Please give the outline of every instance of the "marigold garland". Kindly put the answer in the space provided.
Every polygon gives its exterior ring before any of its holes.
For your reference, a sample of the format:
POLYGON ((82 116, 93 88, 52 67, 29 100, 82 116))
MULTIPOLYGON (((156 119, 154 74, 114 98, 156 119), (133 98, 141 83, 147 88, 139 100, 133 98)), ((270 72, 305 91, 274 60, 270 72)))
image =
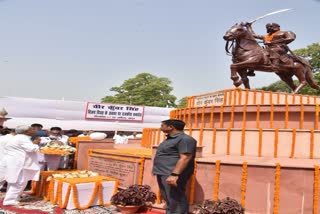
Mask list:
POLYGON ((273 93, 271 90, 269 93, 269 104, 273 104, 273 93))
POLYGON ((310 95, 307 95, 307 104, 310 104, 310 95))
POLYGON ((192 136, 193 129, 191 128, 189 128, 189 136, 192 136))
POLYGON ((233 98, 233 104, 236 105, 237 98, 236 100, 237 96, 237 91, 235 88, 234 90, 233 93, 234 91, 233 98))
POLYGON ((160 144, 161 130, 162 129, 158 128, 157 132, 158 136, 157 134, 157 140, 156 145, 159 145, 160 144))
POLYGON ((288 103, 286 103, 285 108, 285 129, 288 129, 288 124, 289 114, 288 103))
POLYGON ((227 130, 227 149, 226 154, 229 155, 230 155, 230 141, 231 135, 230 137, 231 130, 229 127, 227 130))
POLYGON ((278 90, 277 95, 277 104, 280 104, 280 92, 278 90))
POLYGON ((264 104, 265 92, 263 91, 261 91, 261 104, 263 105, 264 104))
POLYGON ((245 150, 245 137, 246 133, 245 132, 246 130, 244 126, 242 129, 241 144, 241 156, 244 156, 245 150))
POLYGON ((270 116, 270 128, 273 128, 273 124, 274 120, 273 122, 274 118, 274 105, 273 104, 269 107, 271 107, 270 116))
POLYGON ((295 104, 295 100, 296 94, 293 94, 292 97, 292 103, 295 104))
POLYGON ((213 133, 212 148, 212 154, 215 154, 216 144, 216 134, 217 130, 215 127, 213 133))
POLYGON ((288 102, 288 93, 286 91, 285 96, 285 103, 287 106, 288 102))
POLYGON ((243 90, 239 89, 239 94, 238 101, 238 105, 241 105, 242 101, 242 91, 243 90))
POLYGON ((161 193, 159 187, 156 195, 157 199, 156 198, 156 203, 159 204, 161 203, 161 193))
POLYGON ((208 127, 213 128, 214 126, 214 108, 216 107, 212 106, 211 105, 210 114, 210 126, 208 127))
POLYGON ((310 159, 313 159, 314 157, 314 131, 312 128, 310 131, 310 159))
POLYGON ((249 89, 246 89, 245 92, 245 105, 249 104, 248 103, 248 101, 249 97, 248 99, 249 95, 249 89))
POLYGON ((138 183, 140 185, 142 185, 143 181, 144 168, 145 162, 145 158, 143 157, 140 162, 139 164, 140 164, 139 174, 138 183))
POLYGON ((274 158, 277 158, 278 152, 278 137, 279 129, 277 128, 275 129, 274 144, 274 158))
POLYGON ((246 128, 246 117, 247 109, 247 105, 244 105, 243 108, 243 116, 242 127, 245 128, 246 128))
POLYGON ((222 161, 218 160, 217 160, 215 164, 215 174, 214 187, 213 200, 216 201, 218 200, 219 188, 220 171, 220 162, 222 161))
POLYGON ((262 155, 262 144, 263 134, 263 130, 261 127, 259 130, 259 139, 258 152, 258 156, 261 157, 262 155))
POLYGON ((260 105, 257 106, 256 117, 256 128, 260 128, 260 105))
POLYGON ((274 195, 274 207, 273 212, 274 214, 278 214, 279 212, 279 207, 280 191, 280 175, 281 177, 280 171, 281 167, 279 163, 277 163, 276 166, 275 178, 274 195))
POLYGON ((229 90, 228 93, 229 91, 228 98, 228 105, 231 105, 232 101, 232 91, 234 90, 229 90))
POLYGON ((254 90, 253 103, 254 104, 256 104, 257 94, 257 92, 255 88, 254 90))
POLYGON ((203 105, 201 112, 201 127, 204 127, 205 125, 205 120, 204 122, 205 118, 205 108, 203 105))
POLYGON ((317 102, 316 106, 315 115, 315 129, 318 130, 319 128, 319 106, 317 102))
POLYGON ((188 127, 191 128, 192 127, 191 122, 191 116, 192 108, 189 108, 188 111, 188 127))
POLYGON ((187 108, 184 108, 183 113, 183 121, 186 121, 186 113, 187 115, 186 111, 187 113, 187 108))
POLYGON ((231 114, 230 123, 229 127, 232 128, 234 127, 234 117, 235 105, 232 105, 231 110, 231 114))
POLYGON ((314 183, 313 200, 313 214, 317 214, 318 212, 319 195, 319 166, 315 166, 314 169, 314 183))
POLYGON ((317 96, 313 96, 314 100, 313 98, 313 104, 316 104, 317 102, 317 96))
POLYGON ((243 164, 242 171, 241 188, 241 197, 240 204, 245 208, 246 191, 247 181, 247 162, 244 162, 243 164))
MULTIPOLYGON (((77 189, 75 184, 70 184, 72 185, 71 189, 72 187, 72 195, 75 207, 80 210, 88 209, 93 203, 95 199, 98 192, 99 188, 101 184, 100 182, 95 182, 94 190, 93 191, 90 199, 87 205, 86 205, 82 207, 79 204, 77 194, 77 189)), ((60 207, 63 208, 65 207, 60 207)))
POLYGON ((199 146, 202 146, 203 144, 203 134, 204 130, 203 125, 200 130, 199 139, 199 146))
POLYGON ((303 98, 302 94, 298 95, 300 96, 300 104, 303 104, 303 98))
POLYGON ((227 94, 227 90, 224 90, 223 104, 224 105, 226 105, 227 94))
POLYGON ((198 109, 200 108, 196 107, 195 110, 194 116, 194 120, 195 128, 198 128, 198 109))
POLYGON ((294 158, 295 150, 296 136, 296 130, 295 127, 292 131, 292 140, 291 151, 290 158, 294 158))
POLYGON ((191 178, 190 188, 189 199, 189 204, 193 204, 194 200, 195 186, 196 175, 197 171, 197 167, 196 160, 193 162, 195 162, 194 164, 195 168, 194 166, 194 172, 191 178))
POLYGON ((274 36, 278 34, 280 31, 281 30, 279 30, 275 32, 270 35, 269 34, 264 36, 264 41, 267 42, 271 42, 273 40, 274 36))
POLYGON ((301 106, 300 113, 301 111, 300 116, 300 129, 303 129, 304 127, 304 106, 302 103, 301 106))
POLYGON ((218 127, 223 128, 223 120, 224 106, 222 106, 224 105, 220 106, 220 126, 218 127))

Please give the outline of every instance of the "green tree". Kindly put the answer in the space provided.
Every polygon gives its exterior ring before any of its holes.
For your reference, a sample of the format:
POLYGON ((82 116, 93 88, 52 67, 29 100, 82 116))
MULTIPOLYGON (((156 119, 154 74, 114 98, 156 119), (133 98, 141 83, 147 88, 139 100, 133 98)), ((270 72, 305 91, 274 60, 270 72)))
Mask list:
POLYGON ((176 107, 181 108, 185 108, 187 105, 187 98, 189 97, 185 97, 181 98, 178 102, 178 106, 176 107))
POLYGON ((128 79, 123 82, 121 86, 117 87, 113 87, 109 90, 116 93, 114 96, 107 96, 101 99, 102 102, 111 103, 125 104, 140 105, 152 106, 163 107, 176 107, 175 102, 177 98, 171 93, 174 87, 170 86, 172 82, 167 78, 162 77, 158 77, 149 73, 141 73, 132 78, 128 79))
MULTIPOLYGON (((320 43, 314 43, 304 48, 295 50, 294 53, 299 56, 301 56, 309 60, 311 66, 314 73, 314 78, 315 80, 319 85, 320 81, 320 76, 319 71, 320 73, 320 43)), ((267 86, 260 88, 261 90, 272 91, 291 92, 291 90, 283 81, 279 80, 267 86)), ((301 92, 303 94, 316 95, 320 95, 320 91, 313 89, 308 85, 302 89, 301 92)), ((298 85, 299 83, 296 79, 294 84, 298 85)))

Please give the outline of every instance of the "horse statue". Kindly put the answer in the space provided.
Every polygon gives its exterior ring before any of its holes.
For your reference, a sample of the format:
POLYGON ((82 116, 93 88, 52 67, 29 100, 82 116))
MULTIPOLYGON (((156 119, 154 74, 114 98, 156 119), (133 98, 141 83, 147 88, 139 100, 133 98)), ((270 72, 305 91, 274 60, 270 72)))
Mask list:
POLYGON ((280 78, 283 81, 292 89, 293 93, 299 93, 303 87, 308 84, 313 88, 320 91, 320 86, 317 85, 314 80, 310 64, 307 60, 299 56, 292 54, 287 54, 292 63, 284 66, 277 66, 273 65, 268 51, 257 43, 255 36, 250 24, 246 23, 240 23, 232 26, 223 37, 226 42, 225 49, 228 54, 230 54, 230 50, 232 46, 232 63, 230 67, 231 69, 231 78, 235 86, 238 87, 242 84, 249 90, 250 86, 248 76, 254 76, 253 71, 275 72, 280 78), (299 82, 297 87, 291 77, 296 76, 299 82), (238 74, 239 74, 241 78, 240 80, 238 74), (228 44, 232 41, 231 45, 228 44))

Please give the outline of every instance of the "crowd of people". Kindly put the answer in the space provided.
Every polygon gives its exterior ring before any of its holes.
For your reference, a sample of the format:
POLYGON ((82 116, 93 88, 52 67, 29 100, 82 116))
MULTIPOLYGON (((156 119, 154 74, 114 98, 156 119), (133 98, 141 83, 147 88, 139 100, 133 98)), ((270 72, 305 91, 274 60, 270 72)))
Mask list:
MULTIPOLYGON (((1 191, 7 191, 2 205, 13 205, 24 204, 19 202, 20 196, 24 190, 31 187, 31 180, 37 181, 39 178, 40 171, 64 169, 73 169, 73 160, 72 156, 51 155, 44 154, 39 152, 40 148, 44 147, 50 143, 54 143, 60 145, 76 146, 68 140, 73 137, 98 136, 102 136, 106 138, 108 134, 91 131, 78 131, 74 129, 67 131, 63 131, 61 127, 52 127, 48 130, 44 130, 42 124, 35 123, 30 126, 23 125, 19 126, 14 129, 5 128, 0 125, 0 187, 1 191)), ((131 136, 124 135, 124 132, 119 131, 114 134, 113 138, 115 144, 124 144, 128 143, 128 139, 133 139, 141 137, 134 132, 131 136)))

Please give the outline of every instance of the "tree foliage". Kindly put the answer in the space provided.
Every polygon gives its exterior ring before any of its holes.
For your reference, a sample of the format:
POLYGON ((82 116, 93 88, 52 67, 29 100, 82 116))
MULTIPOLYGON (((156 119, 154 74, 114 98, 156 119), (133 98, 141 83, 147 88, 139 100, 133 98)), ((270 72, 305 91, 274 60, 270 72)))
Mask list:
POLYGON ((181 108, 185 108, 187 105, 187 98, 189 97, 185 97, 181 98, 178 102, 178 106, 176 107, 181 108))
POLYGON ((163 107, 176 107, 175 102, 177 98, 171 93, 174 87, 170 86, 172 82, 167 78, 155 76, 149 73, 141 73, 132 78, 128 79, 123 82, 121 86, 113 87, 109 90, 116 93, 114 96, 107 96, 101 99, 102 102, 111 103, 125 104, 140 105, 152 106, 163 107))
MULTIPOLYGON (((316 83, 320 84, 320 73, 319 75, 320 69, 320 43, 314 43, 311 45, 307 46, 307 48, 298 49, 294 51, 295 54, 303 57, 309 60, 311 66, 314 73, 314 78, 316 83)), ((267 91, 272 91, 277 92, 275 91, 286 92, 291 92, 291 89, 282 81, 280 80, 259 89, 267 91)), ((320 95, 320 91, 313 89, 308 85, 302 89, 301 92, 303 94, 316 95, 320 95)), ((296 79, 294 84, 298 85, 299 83, 296 79)))

